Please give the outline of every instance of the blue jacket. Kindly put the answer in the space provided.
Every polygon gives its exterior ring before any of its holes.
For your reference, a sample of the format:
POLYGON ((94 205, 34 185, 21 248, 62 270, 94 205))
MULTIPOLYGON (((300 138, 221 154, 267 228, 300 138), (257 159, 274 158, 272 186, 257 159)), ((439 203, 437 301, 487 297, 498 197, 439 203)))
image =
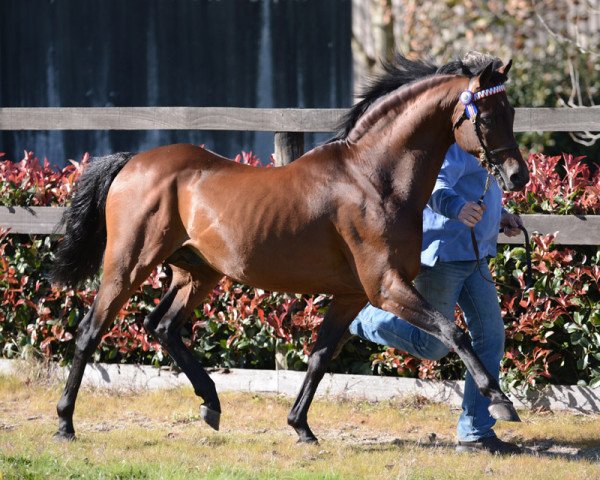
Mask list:
MULTIPOLYGON (((438 261, 467 261, 476 259, 471 240, 470 229, 458 220, 458 213, 467 202, 476 202, 484 191, 487 172, 479 163, 477 159, 453 144, 447 153, 430 199, 423 213, 423 237, 421 263, 431 267, 438 261)), ((502 209, 502 192, 494 178, 484 200, 486 207, 483 217, 475 226, 475 232, 479 247, 480 257, 495 256, 502 209)))

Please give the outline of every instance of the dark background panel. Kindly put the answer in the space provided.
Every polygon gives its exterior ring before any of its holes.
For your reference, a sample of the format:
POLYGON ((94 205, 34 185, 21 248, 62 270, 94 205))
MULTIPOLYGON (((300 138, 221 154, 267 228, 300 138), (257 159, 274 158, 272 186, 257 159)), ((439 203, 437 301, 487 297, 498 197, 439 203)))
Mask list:
MULTIPOLYGON (((173 106, 297 107, 346 107, 352 102, 351 17, 351 0, 221 0, 0 0, 0 107, 173 106)), ((0 148, 10 159, 18 159, 25 148, 62 166, 68 158, 78 159, 86 151, 98 156, 120 150, 137 151, 168 143, 187 142, 202 144, 224 155, 233 156, 241 150, 254 150, 265 161, 272 152, 272 135, 268 133, 241 132, 162 131, 108 132, 104 131, 0 132, 0 148)), ((327 139, 328 134, 307 135, 307 148, 327 139)))

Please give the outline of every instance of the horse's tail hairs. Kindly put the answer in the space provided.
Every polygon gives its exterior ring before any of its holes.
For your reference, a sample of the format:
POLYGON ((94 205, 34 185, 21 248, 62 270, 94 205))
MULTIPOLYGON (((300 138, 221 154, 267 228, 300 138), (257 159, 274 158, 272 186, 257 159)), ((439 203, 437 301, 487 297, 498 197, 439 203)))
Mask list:
POLYGON ((103 157, 92 159, 75 185, 71 204, 64 213, 57 229, 64 227, 65 233, 58 243, 56 251, 56 257, 49 276, 50 280, 53 284, 75 288, 97 273, 101 263, 106 244, 106 227, 105 210, 106 200, 110 186, 117 175, 134 154, 128 153, 118 153, 103 157))

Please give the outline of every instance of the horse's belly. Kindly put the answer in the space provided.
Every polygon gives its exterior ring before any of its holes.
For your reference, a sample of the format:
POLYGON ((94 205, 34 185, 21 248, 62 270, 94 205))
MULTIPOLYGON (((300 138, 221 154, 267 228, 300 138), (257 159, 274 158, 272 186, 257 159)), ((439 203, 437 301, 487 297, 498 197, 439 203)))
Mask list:
POLYGON ((269 259, 259 263, 251 262, 246 270, 233 278, 241 282, 259 287, 268 290, 295 293, 328 293, 332 294, 349 293, 355 293, 363 290, 347 263, 338 261, 333 258, 319 258, 315 255, 308 257, 295 257, 283 259, 269 259))
POLYGON ((362 289, 344 256, 338 251, 327 248, 319 248, 316 241, 310 242, 294 239, 281 242, 258 243, 250 246, 230 241, 225 246, 222 242, 217 248, 210 248, 210 242, 188 242, 197 250, 204 260, 216 270, 239 282, 267 290, 294 293, 355 293, 362 289))

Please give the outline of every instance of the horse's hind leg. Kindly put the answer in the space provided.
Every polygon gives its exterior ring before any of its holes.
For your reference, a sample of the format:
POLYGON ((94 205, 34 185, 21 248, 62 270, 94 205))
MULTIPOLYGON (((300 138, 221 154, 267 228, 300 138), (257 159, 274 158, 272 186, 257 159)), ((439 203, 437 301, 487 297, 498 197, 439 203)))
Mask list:
POLYGON ((105 259, 103 279, 97 295, 90 310, 78 326, 75 345, 75 352, 72 364, 63 393, 57 405, 57 411, 59 419, 59 427, 54 438, 70 440, 76 438, 73 423, 73 415, 77 396, 81 383, 86 365, 101 339, 109 324, 113 321, 121 307, 137 287, 151 272, 154 265, 137 264, 128 269, 123 266, 121 255, 115 255, 117 261, 111 261, 111 256, 107 248, 108 261, 105 259))
POLYGON ((221 410, 218 395, 213 381, 182 341, 181 328, 184 322, 188 320, 194 309, 216 284, 222 275, 211 268, 200 259, 189 252, 180 249, 172 258, 167 260, 173 270, 173 275, 170 287, 155 310, 145 319, 144 324, 146 330, 154 335, 189 379, 193 386, 195 393, 203 399, 204 403, 201 408, 201 417, 213 428, 218 431, 221 410))
POLYGON ((299 437, 298 442, 316 443, 317 439, 308 425, 307 414, 317 388, 324 375, 338 343, 352 321, 368 301, 364 297, 353 297, 348 299, 336 297, 332 302, 321 325, 315 345, 309 359, 308 368, 302 387, 288 416, 288 424, 294 428, 299 437))

